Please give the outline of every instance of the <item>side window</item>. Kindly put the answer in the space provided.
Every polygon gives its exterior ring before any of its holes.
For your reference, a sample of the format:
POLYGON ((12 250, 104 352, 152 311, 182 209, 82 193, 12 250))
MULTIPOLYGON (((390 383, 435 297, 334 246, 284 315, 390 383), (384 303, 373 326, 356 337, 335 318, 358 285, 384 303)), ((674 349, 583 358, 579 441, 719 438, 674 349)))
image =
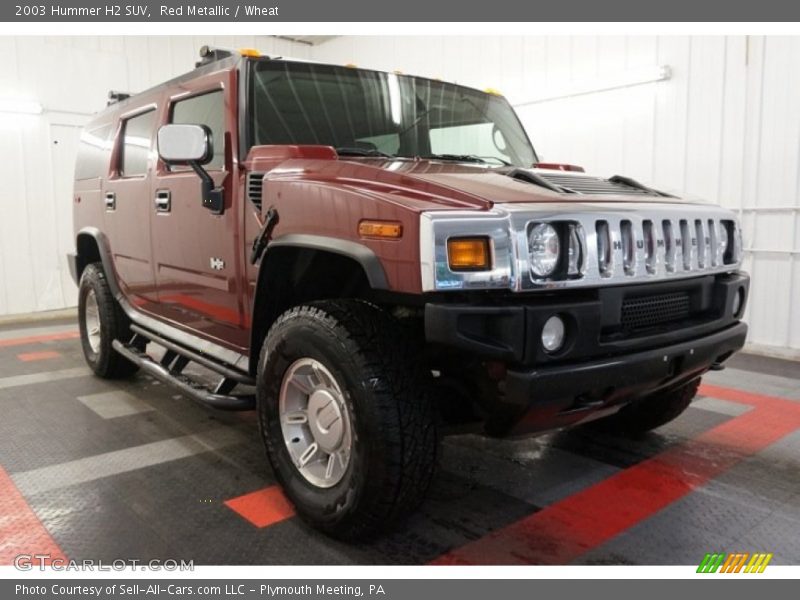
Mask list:
POLYGON ((205 168, 213 170, 221 170, 224 166, 224 156, 225 152, 224 143, 225 137, 224 114, 224 99, 222 89, 176 102, 172 110, 171 123, 180 124, 191 124, 206 125, 212 131, 213 158, 205 168))
POLYGON ((86 129, 81 132, 76 161, 75 180, 82 180, 104 177, 109 169, 110 157, 113 144, 110 140, 112 129, 111 123, 91 129, 86 129))
POLYGON ((156 114, 155 109, 128 119, 124 122, 121 164, 121 174, 126 177, 145 175, 147 170, 148 160, 151 147, 156 114))

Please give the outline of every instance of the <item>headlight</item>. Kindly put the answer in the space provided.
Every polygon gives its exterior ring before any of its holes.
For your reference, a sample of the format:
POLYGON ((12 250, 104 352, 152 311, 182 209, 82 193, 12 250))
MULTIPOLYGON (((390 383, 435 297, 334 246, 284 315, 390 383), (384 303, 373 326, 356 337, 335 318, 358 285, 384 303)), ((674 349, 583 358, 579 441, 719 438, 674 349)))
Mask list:
POLYGON ((557 231, 550 225, 546 223, 538 223, 531 228, 528 238, 529 246, 529 257, 531 270, 536 277, 541 278, 547 277, 553 273, 558 263, 560 251, 560 244, 557 231))

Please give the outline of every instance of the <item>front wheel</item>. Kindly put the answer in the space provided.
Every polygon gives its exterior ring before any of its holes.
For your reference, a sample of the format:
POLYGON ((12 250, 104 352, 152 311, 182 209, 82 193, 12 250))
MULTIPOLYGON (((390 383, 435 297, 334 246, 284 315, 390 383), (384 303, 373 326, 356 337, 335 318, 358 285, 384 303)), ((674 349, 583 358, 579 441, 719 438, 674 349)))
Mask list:
POLYGON ((379 532, 416 508, 424 497, 434 473, 438 443, 431 394, 430 375, 419 365, 412 345, 395 319, 375 306, 360 301, 336 300, 296 307, 283 314, 271 328, 261 354, 258 379, 258 408, 260 428, 276 476, 301 517, 332 536, 348 539, 364 538, 379 532))

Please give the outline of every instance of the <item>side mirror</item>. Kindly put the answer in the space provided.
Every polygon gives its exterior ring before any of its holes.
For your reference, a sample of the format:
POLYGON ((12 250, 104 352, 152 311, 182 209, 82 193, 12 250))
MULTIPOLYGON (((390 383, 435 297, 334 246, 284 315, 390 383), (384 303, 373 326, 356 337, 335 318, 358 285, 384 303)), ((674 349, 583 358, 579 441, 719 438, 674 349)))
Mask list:
POLYGON ((160 127, 157 136, 158 149, 159 157, 168 164, 188 164, 195 162, 206 165, 213 157, 213 146, 211 130, 207 126, 190 124, 169 124, 160 127))
POLYGON ((212 132, 208 126, 194 124, 168 124, 159 128, 157 136, 158 155, 166 163, 172 165, 189 165, 201 179, 202 193, 202 205, 215 214, 222 214, 224 210, 224 198, 223 189, 215 187, 214 181, 202 165, 209 163, 213 157, 213 149, 212 132))

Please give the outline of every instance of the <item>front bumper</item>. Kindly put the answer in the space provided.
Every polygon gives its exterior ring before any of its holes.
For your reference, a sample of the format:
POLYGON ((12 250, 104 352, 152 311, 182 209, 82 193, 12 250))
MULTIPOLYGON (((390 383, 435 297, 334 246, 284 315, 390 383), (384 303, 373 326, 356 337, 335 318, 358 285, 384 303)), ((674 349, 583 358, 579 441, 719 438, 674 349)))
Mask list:
POLYGON ((747 325, 740 322, 722 331, 693 340, 661 348, 573 365, 557 366, 531 370, 509 370, 505 383, 505 394, 500 409, 487 423, 488 432, 498 434, 532 433, 574 425, 607 412, 613 412, 621 404, 642 399, 657 393, 678 387, 699 377, 711 368, 724 362, 729 356, 743 347, 747 332, 747 325))
POLYGON ((500 394, 494 402, 486 423, 488 432, 495 434, 535 432, 568 426, 617 410, 620 405, 691 381, 725 360, 744 345, 747 328, 740 320, 749 287, 749 278, 744 272, 649 285, 609 287, 580 295, 557 293, 528 297, 524 304, 512 298, 507 303, 426 304, 425 327, 427 341, 463 357, 504 364, 506 377, 499 382, 500 394), (620 310, 627 299, 684 293, 690 306, 681 322, 670 322, 633 331, 621 331, 620 310), (561 316, 567 325, 567 338, 563 348, 554 354, 545 353, 540 344, 542 325, 553 314, 561 316), (734 312, 737 295, 742 302, 734 312))

